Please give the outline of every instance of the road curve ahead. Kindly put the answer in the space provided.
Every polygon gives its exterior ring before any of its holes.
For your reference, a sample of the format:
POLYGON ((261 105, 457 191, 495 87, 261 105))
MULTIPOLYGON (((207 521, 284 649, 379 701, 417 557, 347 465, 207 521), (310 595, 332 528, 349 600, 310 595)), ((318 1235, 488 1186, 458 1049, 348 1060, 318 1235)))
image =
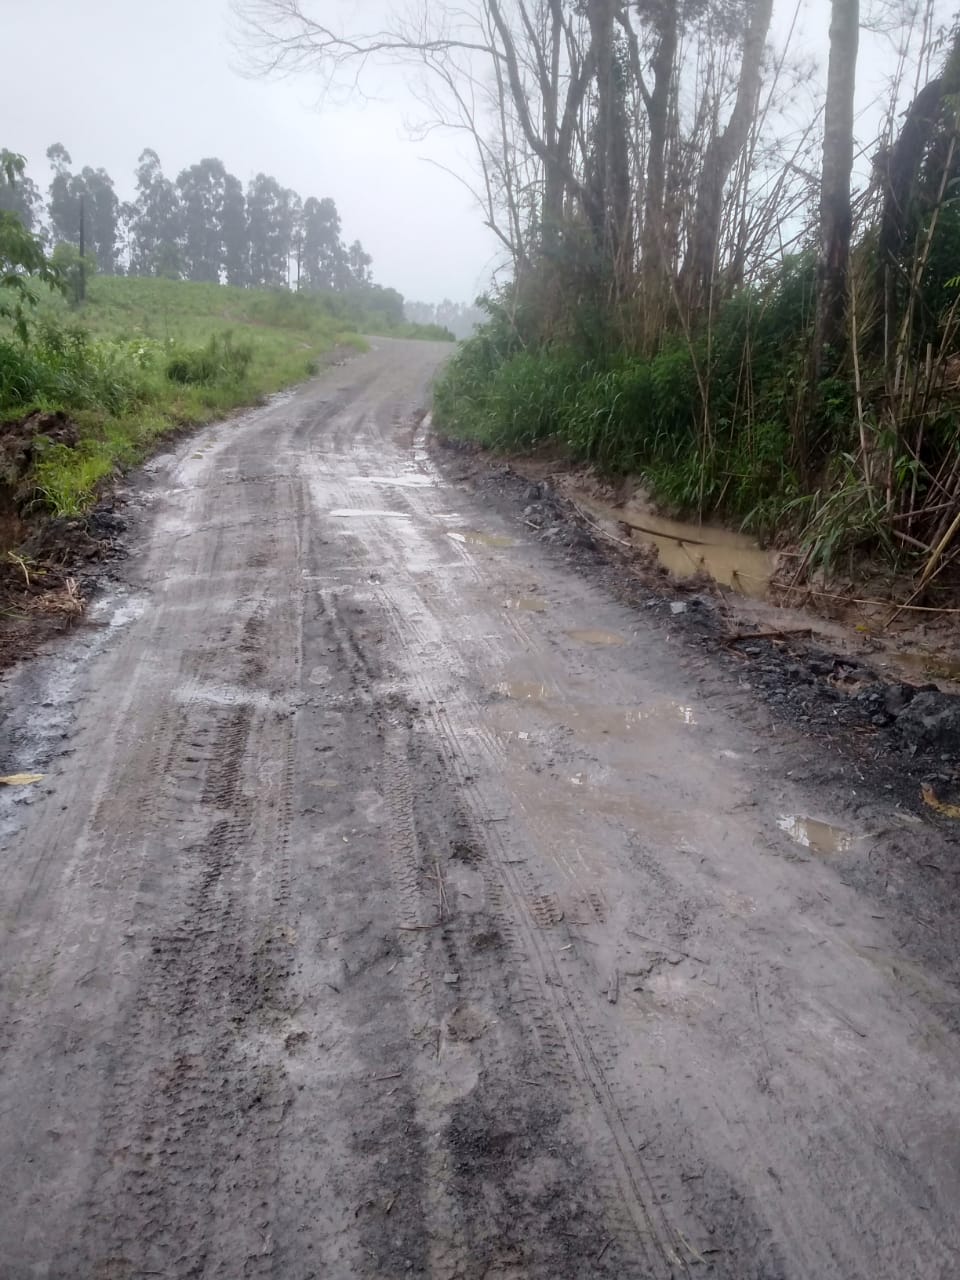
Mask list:
POLYGON ((960 1145, 955 990, 899 951, 894 912, 852 889, 831 858, 799 848, 784 814, 821 814, 832 801, 787 778, 790 743, 657 624, 623 607, 432 469, 415 428, 444 347, 378 341, 371 352, 263 409, 204 430, 153 465, 126 588, 53 652, 11 677, 8 728, 22 756, 57 738, 41 785, 0 791, 3 880, 0 1025, 0 1275, 6 1280, 328 1280, 425 1276, 435 1280, 648 1280, 707 1275, 735 1280, 946 1280, 960 1268, 960 1145))

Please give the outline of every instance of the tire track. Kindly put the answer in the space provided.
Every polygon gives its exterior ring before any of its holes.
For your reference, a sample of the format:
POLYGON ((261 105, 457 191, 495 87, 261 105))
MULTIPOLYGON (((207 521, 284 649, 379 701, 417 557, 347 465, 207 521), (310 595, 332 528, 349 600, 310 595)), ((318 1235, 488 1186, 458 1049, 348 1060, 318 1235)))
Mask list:
MULTIPOLYGON (((599 1162, 594 1175, 622 1258, 637 1259, 634 1270, 622 1273, 645 1279, 686 1275, 692 1250, 683 1248, 682 1236, 668 1220, 642 1156, 643 1136, 635 1133, 628 1117, 631 1098, 623 1096, 610 1073, 617 1049, 608 1043, 602 1051, 601 1025, 567 987, 562 970, 537 934, 561 922, 562 912, 556 900, 539 889, 531 873, 518 869, 517 850, 507 848, 498 825, 487 822, 491 808, 478 782, 474 764, 465 764, 471 753, 486 757, 481 774, 497 777, 507 764, 492 735, 482 728, 481 708, 460 697, 455 716, 427 712, 432 738, 440 745, 452 793, 462 795, 470 812, 471 830, 491 855, 481 860, 487 897, 492 904, 494 927, 506 941, 522 983, 526 1018, 532 1025, 546 1069, 557 1089, 576 1084, 586 1113, 596 1117, 590 1129, 606 1131, 608 1160, 599 1162), (465 743, 453 721, 471 726, 469 741, 465 743)), ((427 708, 441 697, 431 678, 422 672, 407 671, 418 700, 427 708)), ((409 618, 384 591, 385 602, 402 647, 409 645, 409 618)), ((420 638, 427 634, 439 639, 441 628, 413 627, 420 638)))

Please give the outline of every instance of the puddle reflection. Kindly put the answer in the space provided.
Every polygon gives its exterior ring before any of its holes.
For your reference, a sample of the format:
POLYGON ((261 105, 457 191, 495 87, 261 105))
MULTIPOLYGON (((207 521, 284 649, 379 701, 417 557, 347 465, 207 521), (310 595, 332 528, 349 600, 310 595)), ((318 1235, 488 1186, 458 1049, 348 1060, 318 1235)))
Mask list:
POLYGON ((513 700, 536 701, 544 701, 552 695, 548 685, 541 683, 517 681, 506 681, 497 683, 494 691, 502 696, 513 700))
POLYGON ((644 708, 566 703, 560 704, 556 700, 563 695, 548 684, 534 681, 501 681, 492 687, 495 694, 510 700, 552 704, 549 709, 556 719, 576 731, 595 734, 621 734, 659 723, 672 722, 693 727, 700 725, 694 707, 677 701, 664 701, 644 708))
POLYGON ((692 706, 670 700, 644 708, 633 708, 594 706, 574 707, 567 709, 566 716, 586 727, 606 732, 627 730, 652 722, 674 721, 689 726, 697 726, 699 722, 692 706))
POLYGON ((625 637, 618 633, 599 629, 575 629, 564 632, 569 638, 580 644, 600 646, 622 646, 625 642, 625 637))
POLYGON ((856 836, 847 830, 823 821, 800 815, 781 815, 777 820, 777 826, 795 842, 810 851, 823 855, 834 855, 849 851, 855 843, 866 838, 865 836, 856 836))
POLYGON ((503 535, 489 534, 476 531, 468 530, 464 531, 449 531, 447 536, 463 544, 503 548, 515 546, 514 540, 503 535))
POLYGON ((541 613, 545 612, 547 608, 547 604, 545 600, 531 596, 526 597, 519 597, 508 599, 503 602, 503 608, 511 610, 516 610, 530 612, 541 613))
POLYGON ((361 478, 363 483, 400 488, 411 488, 436 487, 437 482, 433 478, 418 472, 409 472, 391 476, 369 476, 361 478))
POLYGON ((338 508, 327 513, 332 517, 339 518, 359 517, 364 518, 392 518, 406 520, 411 518, 409 512, 390 510, 366 508, 338 508))
POLYGON ((578 495, 577 501, 600 520, 627 527, 634 543, 655 547, 661 564, 677 577, 686 578, 705 572, 717 582, 731 587, 742 594, 759 598, 765 597, 774 562, 774 556, 747 536, 721 527, 684 522, 659 515, 642 502, 633 500, 618 508, 588 496, 578 495))
POLYGON ((896 654, 894 660, 912 670, 933 679, 960 681, 960 659, 955 659, 943 654, 925 653, 921 651, 913 651, 896 654))

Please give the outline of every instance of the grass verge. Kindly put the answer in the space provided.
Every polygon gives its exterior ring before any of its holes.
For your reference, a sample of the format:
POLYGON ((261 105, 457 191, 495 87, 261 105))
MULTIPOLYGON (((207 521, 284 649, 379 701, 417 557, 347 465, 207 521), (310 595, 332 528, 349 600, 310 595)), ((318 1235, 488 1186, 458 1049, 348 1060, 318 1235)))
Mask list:
POLYGON ((335 348, 367 349, 362 332, 436 338, 436 333, 402 323, 377 308, 378 295, 297 294, 157 279, 102 278, 91 280, 87 303, 77 311, 69 309, 63 299, 52 295, 37 310, 26 345, 12 332, 0 333, 0 445, 36 415, 63 412, 77 428, 68 443, 34 432, 27 447, 0 451, 0 505, 16 504, 72 517, 88 509, 107 477, 144 459, 163 437, 184 426, 209 422, 310 376, 335 348))

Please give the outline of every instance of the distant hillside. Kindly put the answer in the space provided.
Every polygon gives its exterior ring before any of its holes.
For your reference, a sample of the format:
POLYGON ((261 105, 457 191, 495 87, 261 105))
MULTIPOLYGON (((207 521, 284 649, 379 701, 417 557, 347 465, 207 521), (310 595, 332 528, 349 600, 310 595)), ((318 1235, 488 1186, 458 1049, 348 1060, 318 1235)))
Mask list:
POLYGON ((261 338, 271 333, 283 347, 294 332, 327 350, 344 333, 450 340, 453 335, 434 324, 422 325, 405 320, 403 299, 396 291, 371 284, 343 291, 317 290, 295 293, 283 287, 254 288, 145 277, 95 276, 88 282, 85 303, 71 307, 64 298, 51 294, 43 303, 42 314, 72 323, 80 323, 95 336, 110 339, 142 335, 153 339, 195 342, 225 330, 248 331, 261 338))

